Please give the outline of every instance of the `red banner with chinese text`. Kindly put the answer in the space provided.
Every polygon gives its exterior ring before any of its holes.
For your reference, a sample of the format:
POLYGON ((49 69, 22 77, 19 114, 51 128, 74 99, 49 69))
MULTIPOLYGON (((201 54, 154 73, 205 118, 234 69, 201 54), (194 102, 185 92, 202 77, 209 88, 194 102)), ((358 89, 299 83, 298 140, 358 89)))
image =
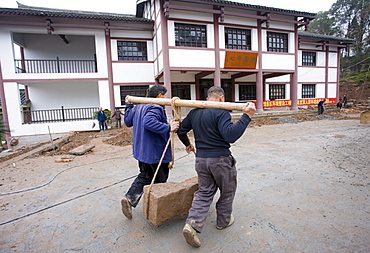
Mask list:
MULTIPOLYGON (((263 106, 264 108, 271 107, 281 107, 292 106, 292 101, 290 100, 271 100, 273 101, 268 100, 267 101, 263 101, 263 106)), ((324 98, 314 98, 312 99, 298 99, 297 104, 298 106, 309 105, 316 105, 324 98)), ((326 102, 323 104, 336 104, 336 98, 326 98, 326 102)))

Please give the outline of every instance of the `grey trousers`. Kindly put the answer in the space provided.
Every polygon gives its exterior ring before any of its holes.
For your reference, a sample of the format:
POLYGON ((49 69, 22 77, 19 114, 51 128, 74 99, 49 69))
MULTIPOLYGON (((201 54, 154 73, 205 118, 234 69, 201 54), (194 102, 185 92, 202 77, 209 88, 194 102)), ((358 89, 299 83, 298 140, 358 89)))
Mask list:
POLYGON ((194 229, 201 233, 205 221, 211 204, 218 189, 220 190, 220 196, 216 204, 217 218, 217 226, 222 227, 226 227, 229 223, 232 211, 232 206, 237 186, 237 173, 235 165, 236 161, 230 154, 230 156, 217 158, 204 158, 196 157, 196 171, 198 175, 198 181, 199 189, 195 192, 193 202, 187 218, 186 223, 190 224, 194 229))

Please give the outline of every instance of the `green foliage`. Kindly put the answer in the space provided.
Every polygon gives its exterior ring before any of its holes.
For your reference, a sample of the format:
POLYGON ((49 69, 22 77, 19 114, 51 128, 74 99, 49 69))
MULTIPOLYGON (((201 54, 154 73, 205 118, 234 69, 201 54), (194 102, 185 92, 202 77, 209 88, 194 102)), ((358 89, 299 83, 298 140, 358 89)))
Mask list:
POLYGON ((309 32, 317 33, 325 35, 332 35, 334 36, 350 38, 355 40, 354 44, 351 48, 351 55, 365 54, 370 55, 370 0, 337 0, 331 7, 329 11, 319 12, 316 19, 311 22, 308 28, 309 32))
MULTIPOLYGON (((5 133, 9 132, 5 127, 4 123, 2 118, 0 116, 0 141, 6 140, 5 135, 5 133)), ((1 142, 0 144, 1 146, 1 142)))
MULTIPOLYGON (((104 113, 107 118, 106 120, 110 120, 111 118, 111 111, 106 109, 107 110, 103 110, 104 113)), ((93 118, 95 118, 96 120, 98 112, 99 111, 95 111, 93 114, 93 118)))

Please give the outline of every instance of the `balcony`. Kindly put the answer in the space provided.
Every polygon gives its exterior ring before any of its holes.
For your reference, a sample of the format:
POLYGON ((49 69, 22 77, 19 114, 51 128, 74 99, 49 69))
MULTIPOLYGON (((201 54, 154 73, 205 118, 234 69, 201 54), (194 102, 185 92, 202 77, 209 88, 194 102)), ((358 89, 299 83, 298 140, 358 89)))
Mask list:
POLYGON ((71 108, 65 109, 62 105, 61 109, 41 110, 37 110, 23 111, 24 124, 45 123, 56 122, 79 121, 84 120, 90 120, 94 119, 94 112, 98 111, 98 107, 86 108, 71 108))
POLYGON ((16 73, 93 73, 97 72, 97 64, 96 60, 60 60, 58 56, 56 60, 28 60, 22 59, 24 60, 15 59, 15 65, 16 73))

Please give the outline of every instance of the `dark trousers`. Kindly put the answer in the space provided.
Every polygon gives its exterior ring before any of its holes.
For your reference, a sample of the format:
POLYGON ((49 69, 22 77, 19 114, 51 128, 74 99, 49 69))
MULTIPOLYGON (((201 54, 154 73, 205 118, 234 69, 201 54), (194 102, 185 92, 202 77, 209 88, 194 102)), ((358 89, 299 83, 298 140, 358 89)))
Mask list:
POLYGON ((322 106, 318 106, 318 114, 320 115, 324 113, 324 107, 322 106))
POLYGON ((198 183, 199 189, 195 192, 193 202, 187 218, 186 223, 191 225, 196 230, 200 233, 201 232, 208 214, 209 208, 218 189, 220 190, 220 196, 216 204, 217 218, 217 226, 226 227, 229 223, 232 211, 232 207, 237 185, 237 174, 234 157, 230 156, 217 158, 204 158, 196 157, 196 171, 198 175, 198 183))
POLYGON ((117 128, 121 128, 121 118, 117 119, 116 120, 116 126, 117 128))
POLYGON ((105 126, 105 121, 99 121, 99 127, 100 131, 104 130, 105 126))
MULTIPOLYGON (((139 161, 138 163, 139 165, 140 172, 139 174, 134 181, 125 196, 129 199, 130 202, 133 207, 136 207, 143 193, 143 189, 145 185, 149 185, 151 182, 153 178, 158 165, 159 164, 149 164, 143 163, 139 161)), ((154 183, 163 183, 167 181, 169 173, 168 163, 162 163, 160 167, 155 180, 154 183)))

